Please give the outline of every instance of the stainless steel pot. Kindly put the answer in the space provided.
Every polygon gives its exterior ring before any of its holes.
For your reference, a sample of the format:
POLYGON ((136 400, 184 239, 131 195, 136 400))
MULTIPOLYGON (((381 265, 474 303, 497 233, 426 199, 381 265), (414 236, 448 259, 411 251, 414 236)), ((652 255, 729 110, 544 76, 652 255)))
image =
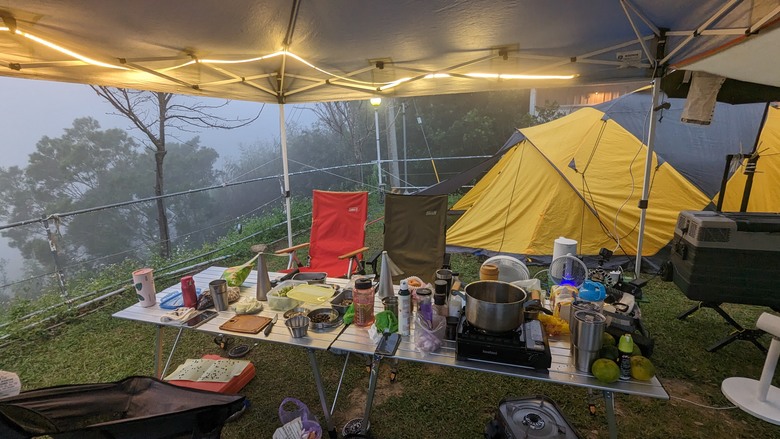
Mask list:
POLYGON ((465 315, 468 322, 473 325, 484 330, 494 332, 505 332, 515 330, 524 323, 524 311, 523 306, 529 295, 521 288, 509 283, 498 281, 477 281, 465 286, 465 315))

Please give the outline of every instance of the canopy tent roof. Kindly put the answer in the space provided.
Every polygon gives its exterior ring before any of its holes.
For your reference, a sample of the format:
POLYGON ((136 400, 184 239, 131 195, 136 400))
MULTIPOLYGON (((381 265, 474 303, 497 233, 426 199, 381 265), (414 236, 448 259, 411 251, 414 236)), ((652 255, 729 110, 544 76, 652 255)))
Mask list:
MULTIPOLYGON (((0 7, 0 75, 83 83, 275 103, 365 99, 373 95, 407 96, 613 82, 652 77, 658 29, 669 28, 662 64, 673 66, 677 61, 699 60, 688 67, 730 75, 729 62, 706 62, 705 56, 738 40, 754 41, 756 31, 773 26, 780 9, 780 0, 745 0, 681 2, 677 0, 517 1, 512 2, 477 0, 467 2, 398 0, 394 2, 273 0, 269 1, 233 0, 227 3, 196 0, 109 2, 102 0, 75 0, 64 2, 45 0, 6 0, 0 7), (513 75, 547 75, 526 77, 513 75)), ((768 54, 748 50, 742 62, 750 63, 749 55, 766 61, 768 54)), ((761 45, 761 51, 776 51, 776 46, 761 45)), ((750 74, 739 79, 755 80, 750 74)))

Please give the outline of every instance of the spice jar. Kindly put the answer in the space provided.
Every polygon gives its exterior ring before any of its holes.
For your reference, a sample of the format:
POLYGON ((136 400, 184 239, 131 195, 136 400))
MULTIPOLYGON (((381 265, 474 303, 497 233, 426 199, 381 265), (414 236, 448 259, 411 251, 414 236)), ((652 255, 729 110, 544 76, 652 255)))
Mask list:
POLYGON ((421 318, 431 324, 433 319, 432 296, 432 291, 427 288, 419 288, 415 291, 418 298, 418 312, 421 318))
POLYGON ((480 268, 480 280, 498 280, 499 270, 497 266, 492 264, 483 264, 480 268))
POLYGON ((354 324, 361 327, 370 326, 374 321, 374 289, 370 279, 365 278, 361 278, 356 280, 353 292, 353 302, 355 314, 354 317, 354 324))

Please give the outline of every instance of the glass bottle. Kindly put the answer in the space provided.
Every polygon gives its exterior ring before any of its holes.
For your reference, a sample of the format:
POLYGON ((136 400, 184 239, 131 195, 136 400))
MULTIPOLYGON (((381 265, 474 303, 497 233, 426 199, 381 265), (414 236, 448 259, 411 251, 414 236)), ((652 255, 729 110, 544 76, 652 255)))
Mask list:
POLYGON ((354 317, 354 324, 360 327, 367 327, 374 323, 374 288, 370 279, 364 278, 356 280, 353 292, 353 302, 355 314, 354 317))
POLYGON ((398 302, 399 312, 398 316, 399 326, 399 333, 403 336, 409 336, 410 332, 411 316, 412 312, 411 307, 411 294, 408 288, 407 280, 401 280, 398 295, 398 302))
POLYGON ((418 288, 416 292, 418 299, 418 312, 421 318, 431 324, 433 319, 432 296, 432 291, 427 288, 418 288))

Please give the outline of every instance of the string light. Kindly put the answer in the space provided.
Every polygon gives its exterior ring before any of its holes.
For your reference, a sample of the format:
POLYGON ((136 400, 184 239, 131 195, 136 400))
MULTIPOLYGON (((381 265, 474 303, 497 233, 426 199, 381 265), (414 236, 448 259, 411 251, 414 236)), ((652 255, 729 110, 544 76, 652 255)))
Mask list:
MULTIPOLYGON (((242 64, 258 62, 282 56, 288 56, 317 71, 331 77, 345 82, 373 87, 380 91, 391 89, 396 87, 413 79, 410 76, 387 82, 372 82, 359 80, 334 73, 319 67, 292 52, 286 50, 282 50, 261 56, 235 60, 204 58, 206 59, 194 59, 175 66, 159 69, 161 73, 178 69, 199 63, 210 64, 242 64)), ((17 29, 13 31, 7 26, 1 26, 0 31, 11 32, 24 37, 59 52, 77 59, 87 64, 108 68, 122 70, 131 70, 123 66, 102 62, 85 56, 42 38, 17 29)), ((483 79, 521 80, 572 80, 577 75, 536 75, 481 73, 463 73, 456 76, 483 79)), ((419 79, 435 79, 450 78, 454 76, 447 73, 430 73, 419 79)))
POLYGON ((498 79, 510 79, 533 80, 567 80, 575 78, 577 75, 535 75, 513 74, 503 74, 481 73, 465 73, 464 76, 475 78, 498 79))
MULTIPOLYGON (((88 64, 92 65, 121 70, 128 70, 127 68, 120 66, 102 62, 90 58, 70 50, 44 39, 17 29, 15 32, 16 35, 19 35, 59 52, 77 59, 88 64)), ((6 27, 5 30, 11 30, 6 27)))

